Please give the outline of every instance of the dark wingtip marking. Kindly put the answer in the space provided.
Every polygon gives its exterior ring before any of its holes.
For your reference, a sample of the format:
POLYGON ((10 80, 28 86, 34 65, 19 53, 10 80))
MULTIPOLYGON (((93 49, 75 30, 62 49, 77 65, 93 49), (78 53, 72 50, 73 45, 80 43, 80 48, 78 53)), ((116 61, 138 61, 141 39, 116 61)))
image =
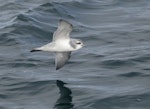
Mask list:
POLYGON ((69 24, 70 24, 70 25, 73 29, 73 25, 69 22, 63 19, 58 20, 61 22, 65 22, 69 24))
POLYGON ((31 52, 42 51, 40 50, 34 50, 34 49, 29 52, 31 52))
POLYGON ((69 23, 69 22, 63 19, 58 20, 61 22, 63 21, 69 23))
POLYGON ((61 68, 57 67, 56 66, 56 70, 59 70, 61 68))
POLYGON ((59 20, 60 22, 65 20, 62 19, 59 20))

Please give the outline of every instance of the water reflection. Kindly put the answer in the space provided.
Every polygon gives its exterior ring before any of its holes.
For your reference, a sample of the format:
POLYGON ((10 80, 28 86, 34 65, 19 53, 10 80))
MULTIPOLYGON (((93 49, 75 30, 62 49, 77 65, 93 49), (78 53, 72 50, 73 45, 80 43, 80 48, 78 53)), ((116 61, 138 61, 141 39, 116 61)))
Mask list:
POLYGON ((72 93, 70 89, 64 86, 66 83, 62 82, 64 81, 57 80, 56 83, 60 91, 60 96, 56 102, 55 107, 57 109, 71 109, 73 107, 72 100, 72 96, 71 95, 72 93))

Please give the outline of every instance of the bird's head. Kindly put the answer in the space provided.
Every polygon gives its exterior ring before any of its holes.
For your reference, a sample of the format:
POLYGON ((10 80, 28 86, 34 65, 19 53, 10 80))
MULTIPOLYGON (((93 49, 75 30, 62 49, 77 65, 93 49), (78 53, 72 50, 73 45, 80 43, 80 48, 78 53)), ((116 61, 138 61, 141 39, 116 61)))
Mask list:
POLYGON ((72 39, 70 42, 71 46, 76 50, 82 48, 84 45, 82 41, 83 40, 77 39, 72 39))

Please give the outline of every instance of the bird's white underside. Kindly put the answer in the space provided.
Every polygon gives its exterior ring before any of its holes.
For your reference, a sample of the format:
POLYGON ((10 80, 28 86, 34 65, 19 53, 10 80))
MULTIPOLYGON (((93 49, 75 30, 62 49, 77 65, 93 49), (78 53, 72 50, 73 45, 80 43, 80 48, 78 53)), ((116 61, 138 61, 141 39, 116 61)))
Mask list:
POLYGON ((54 51, 62 51, 60 52, 69 51, 74 51, 75 49, 71 47, 69 41, 71 40, 67 39, 61 40, 63 39, 59 40, 58 39, 55 43, 56 45, 54 49, 56 50, 54 51))
POLYGON ((71 48, 69 41, 71 40, 67 39, 60 39, 62 40, 58 40, 43 46, 39 48, 36 49, 39 50, 53 52, 60 52, 73 51, 77 49, 74 49, 72 46, 71 48))

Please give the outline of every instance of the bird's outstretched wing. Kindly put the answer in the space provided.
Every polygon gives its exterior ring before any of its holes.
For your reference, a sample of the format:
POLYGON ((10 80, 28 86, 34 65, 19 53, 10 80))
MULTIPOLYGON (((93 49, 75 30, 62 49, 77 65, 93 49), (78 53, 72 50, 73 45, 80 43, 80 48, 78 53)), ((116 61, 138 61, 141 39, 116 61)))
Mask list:
POLYGON ((56 55, 55 60, 56 70, 57 70, 64 66, 66 62, 70 59, 70 56, 71 52, 57 52, 56 55))
POLYGON ((72 24, 71 24, 68 22, 64 20, 60 20, 58 26, 57 30, 54 32, 53 37, 53 41, 55 41, 63 39, 69 39, 70 38, 70 34, 72 30, 73 27, 72 24))

